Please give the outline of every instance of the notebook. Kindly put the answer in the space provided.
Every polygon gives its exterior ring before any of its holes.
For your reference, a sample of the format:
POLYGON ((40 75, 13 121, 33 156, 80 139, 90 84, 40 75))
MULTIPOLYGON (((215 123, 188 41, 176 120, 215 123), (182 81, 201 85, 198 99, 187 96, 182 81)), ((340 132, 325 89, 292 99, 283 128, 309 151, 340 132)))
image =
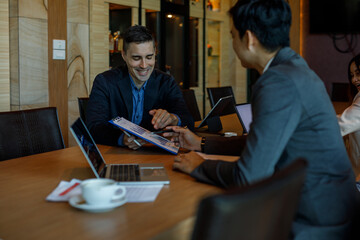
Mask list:
POLYGON ((243 133, 245 134, 249 133, 250 129, 250 125, 252 121, 252 117, 251 104, 249 103, 243 103, 241 104, 237 104, 236 107, 236 111, 241 124, 243 128, 243 133))
POLYGON ((218 101, 206 116, 201 122, 198 127, 199 128, 200 128, 207 125, 207 120, 212 117, 216 116, 220 116, 225 107, 232 102, 232 97, 230 94, 229 96, 223 97, 218 100, 218 101))
POLYGON ((128 164, 107 164, 101 154, 96 144, 83 121, 79 118, 71 125, 70 130, 86 158, 92 170, 97 178, 110 178, 122 183, 123 184, 169 184, 170 182, 165 168, 162 163, 150 163, 128 164))

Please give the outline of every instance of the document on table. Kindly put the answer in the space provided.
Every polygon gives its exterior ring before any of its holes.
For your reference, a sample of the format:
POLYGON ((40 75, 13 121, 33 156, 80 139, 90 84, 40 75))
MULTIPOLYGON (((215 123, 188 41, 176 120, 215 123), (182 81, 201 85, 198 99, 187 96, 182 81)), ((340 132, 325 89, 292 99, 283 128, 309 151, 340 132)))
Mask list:
POLYGON ((126 194, 127 202, 151 202, 155 201, 156 198, 163 186, 164 185, 161 184, 157 185, 136 185, 133 186, 125 185, 127 193, 126 194))
MULTIPOLYGON (((127 202, 151 202, 155 201, 163 186, 163 184, 147 185, 130 185, 123 185, 126 189, 126 194, 127 202)), ((81 195, 81 190, 80 186, 81 180, 73 179, 69 182, 65 181, 61 181, 59 184, 46 198, 47 201, 52 201, 57 202, 68 201, 72 197, 76 195, 81 195)))

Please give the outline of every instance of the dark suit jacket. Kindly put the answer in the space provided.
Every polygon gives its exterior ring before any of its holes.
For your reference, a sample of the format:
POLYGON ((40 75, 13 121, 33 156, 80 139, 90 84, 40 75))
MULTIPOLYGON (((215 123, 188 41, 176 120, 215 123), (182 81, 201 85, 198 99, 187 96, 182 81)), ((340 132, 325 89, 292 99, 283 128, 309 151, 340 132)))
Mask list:
MULTIPOLYGON (((246 145, 239 160, 233 163, 218 161, 206 161, 193 171, 191 175, 201 181, 225 187, 250 184, 270 176, 275 172, 300 157, 307 159, 308 163, 307 175, 295 221, 293 227, 293 233, 296 239, 347 239, 346 234, 350 225, 354 209, 356 192, 354 175, 344 145, 333 107, 323 83, 300 56, 289 48, 283 48, 276 55, 267 71, 262 75, 253 86, 252 105, 253 122, 246 141, 246 145)), ((217 148, 223 148, 220 144, 217 148)))
MULTIPOLYGON (((127 68, 123 67, 110 70, 97 75, 94 81, 87 108, 86 117, 88 128, 97 143, 108 145, 117 145, 118 139, 122 132, 118 129, 111 125, 108 121, 115 117, 119 116, 131 120, 133 108, 132 93, 129 74, 127 68)), ((171 113, 178 115, 181 120, 181 126, 187 126, 192 130, 194 126, 194 122, 187 108, 180 89, 175 81, 173 77, 158 70, 154 70, 147 82, 145 90, 143 118, 140 125, 149 130, 154 130, 151 121, 152 117, 148 112, 153 109, 164 109, 171 113)))

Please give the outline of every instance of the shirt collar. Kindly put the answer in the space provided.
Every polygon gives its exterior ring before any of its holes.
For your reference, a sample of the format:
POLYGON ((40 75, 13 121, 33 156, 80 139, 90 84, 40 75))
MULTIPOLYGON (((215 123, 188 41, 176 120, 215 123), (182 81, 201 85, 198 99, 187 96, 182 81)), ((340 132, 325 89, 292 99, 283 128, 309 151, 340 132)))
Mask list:
POLYGON ((273 56, 268 62, 265 67, 263 71, 263 74, 267 71, 274 58, 273 56))
POLYGON ((132 88, 140 91, 141 89, 145 90, 146 88, 147 82, 149 81, 145 81, 145 82, 140 89, 137 88, 129 72, 129 77, 131 81, 130 80, 132 88))

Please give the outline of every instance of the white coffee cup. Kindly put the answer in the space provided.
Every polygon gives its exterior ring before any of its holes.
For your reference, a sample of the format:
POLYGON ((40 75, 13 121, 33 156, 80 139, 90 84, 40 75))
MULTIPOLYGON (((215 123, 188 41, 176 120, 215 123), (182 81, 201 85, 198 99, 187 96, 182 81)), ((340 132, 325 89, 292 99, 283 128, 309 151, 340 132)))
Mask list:
POLYGON ((106 205, 111 203, 112 201, 121 199, 125 197, 126 193, 126 187, 118 185, 116 181, 109 179, 86 179, 80 184, 82 192, 82 195, 87 204, 92 205, 106 205))

